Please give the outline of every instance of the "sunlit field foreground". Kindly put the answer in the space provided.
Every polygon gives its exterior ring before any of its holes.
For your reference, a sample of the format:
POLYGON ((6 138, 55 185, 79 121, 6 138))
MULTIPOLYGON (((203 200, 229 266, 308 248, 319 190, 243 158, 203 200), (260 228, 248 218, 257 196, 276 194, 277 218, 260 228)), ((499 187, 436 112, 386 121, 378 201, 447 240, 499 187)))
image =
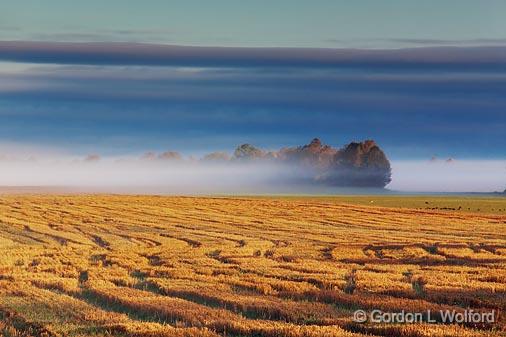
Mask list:
MULTIPOLYGON (((0 331, 6 336, 285 336, 465 336, 504 335, 506 300, 506 215, 502 212, 479 213, 444 210, 378 207, 373 205, 353 205, 340 198, 219 198, 104 196, 24 196, 0 196, 0 331), (353 312, 359 308, 369 312, 376 309, 386 312, 433 312, 436 321, 442 320, 436 313, 447 309, 461 312, 467 308, 485 312, 493 310, 499 313, 499 320, 492 324, 405 324, 357 323, 353 321, 353 312)), ((506 208, 505 203, 493 207, 506 208)))

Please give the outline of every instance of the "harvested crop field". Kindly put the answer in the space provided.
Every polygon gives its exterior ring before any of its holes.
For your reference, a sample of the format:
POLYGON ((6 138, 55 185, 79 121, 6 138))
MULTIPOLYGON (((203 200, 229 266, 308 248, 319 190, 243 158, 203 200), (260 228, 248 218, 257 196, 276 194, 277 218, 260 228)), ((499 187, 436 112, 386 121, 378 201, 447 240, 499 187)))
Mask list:
POLYGON ((342 198, 232 198, 78 195, 70 196, 13 195, 0 197, 0 331, 6 336, 303 336, 505 336, 506 320, 500 315, 506 311, 506 214, 501 211, 494 213, 491 209, 506 209, 506 201, 489 207, 486 213, 472 212, 472 199, 466 199, 466 211, 431 209, 424 203, 413 208, 397 208, 353 203, 342 198), (357 309, 390 312, 433 312, 436 323, 401 324, 397 323, 354 322, 353 315, 357 309), (447 324, 437 314, 442 310, 461 312, 470 308, 478 312, 494 311, 499 317, 492 323, 447 324))

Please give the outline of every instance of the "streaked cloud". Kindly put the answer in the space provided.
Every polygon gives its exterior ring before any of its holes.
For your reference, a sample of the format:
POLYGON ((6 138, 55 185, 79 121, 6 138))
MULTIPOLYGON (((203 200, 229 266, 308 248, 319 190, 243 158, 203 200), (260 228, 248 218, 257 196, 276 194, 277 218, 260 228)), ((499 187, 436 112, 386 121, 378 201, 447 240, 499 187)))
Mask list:
POLYGON ((63 64, 177 66, 200 67, 271 67, 284 68, 295 67, 328 68, 353 67, 358 68, 439 68, 468 67, 482 69, 506 69, 506 47, 441 47, 388 50, 326 49, 296 48, 248 48, 226 47, 197 47, 128 43, 75 43, 53 42, 4 41, 0 43, 0 60, 13 62, 63 64))
POLYGON ((471 158, 504 157, 506 118, 506 58, 502 56, 506 48, 429 48, 365 51, 361 50, 238 48, 207 48, 130 44, 85 44, 14 42, 1 42, 0 58, 12 60, 0 64, 0 119, 0 130, 3 140, 54 143, 63 142, 73 149, 86 148, 92 153, 159 150, 176 145, 178 150, 201 151, 227 150, 239 143, 250 142, 266 148, 301 143, 315 136, 324 138, 335 144, 370 138, 376 139, 393 158, 427 158, 435 154, 471 158))
POLYGON ((485 38, 463 39, 448 39, 426 38, 368 38, 346 39, 326 39, 323 42, 335 48, 376 49, 392 49, 409 48, 432 47, 473 47, 477 48, 482 47, 502 47, 506 46, 506 38, 485 38))
POLYGON ((173 36, 173 32, 167 29, 108 29, 96 30, 90 29, 85 32, 73 31, 64 31, 37 33, 32 33, 31 40, 39 41, 80 42, 91 42, 104 41, 129 43, 133 43, 141 41, 144 43, 161 43, 170 41, 171 37, 173 36))

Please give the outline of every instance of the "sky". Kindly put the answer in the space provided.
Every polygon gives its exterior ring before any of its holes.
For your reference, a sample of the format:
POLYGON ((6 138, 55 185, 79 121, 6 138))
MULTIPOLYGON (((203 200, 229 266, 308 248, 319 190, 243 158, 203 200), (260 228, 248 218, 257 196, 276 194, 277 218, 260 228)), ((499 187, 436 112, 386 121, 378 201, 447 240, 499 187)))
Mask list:
MULTIPOLYGON (((136 2, 91 0, 84 2, 23 0, 3 2, 0 14, 0 157, 20 153, 24 156, 42 153, 61 153, 84 156, 94 152, 104 156, 136 155, 149 151, 173 150, 196 156, 213 151, 232 151, 238 144, 249 143, 268 149, 307 144, 314 136, 333 146, 339 147, 356 140, 374 139, 394 162, 402 162, 397 171, 402 173, 408 162, 453 158, 467 163, 492 162, 497 173, 497 189, 504 189, 506 180, 498 164, 506 158, 506 1, 395 1, 256 1, 248 3, 233 1, 150 1, 136 2)), ((405 175, 396 181, 409 181, 405 175)), ((409 183, 399 188, 409 189, 409 183)))
POLYGON ((268 47, 338 47, 375 45, 380 47, 390 39, 392 43, 423 44, 423 40, 456 41, 466 41, 478 39, 492 40, 497 39, 504 41, 506 4, 503 0, 453 0, 441 1, 387 0, 383 1, 371 0, 346 1, 330 0, 303 1, 299 0, 251 1, 218 0, 210 2, 189 0, 179 1, 156 0, 134 1, 111 0, 107 1, 93 0, 74 2, 62 0, 29 0, 11 1, 3 1, 0 16, 0 38, 22 40, 111 41, 137 41, 191 45, 206 45, 268 47))

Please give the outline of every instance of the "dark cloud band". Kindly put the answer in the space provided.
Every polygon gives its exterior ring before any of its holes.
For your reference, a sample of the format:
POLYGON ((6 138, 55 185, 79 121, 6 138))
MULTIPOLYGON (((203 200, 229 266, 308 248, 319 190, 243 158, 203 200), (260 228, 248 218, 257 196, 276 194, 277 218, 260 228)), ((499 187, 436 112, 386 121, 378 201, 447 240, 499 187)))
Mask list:
POLYGON ((221 47, 202 47, 125 43, 76 43, 54 42, 4 41, 0 45, 0 60, 13 62, 92 65, 131 65, 164 66, 221 67, 366 67, 442 67, 446 69, 454 67, 506 68, 506 47, 436 47, 382 50, 335 49, 283 48, 243 48, 221 47))

